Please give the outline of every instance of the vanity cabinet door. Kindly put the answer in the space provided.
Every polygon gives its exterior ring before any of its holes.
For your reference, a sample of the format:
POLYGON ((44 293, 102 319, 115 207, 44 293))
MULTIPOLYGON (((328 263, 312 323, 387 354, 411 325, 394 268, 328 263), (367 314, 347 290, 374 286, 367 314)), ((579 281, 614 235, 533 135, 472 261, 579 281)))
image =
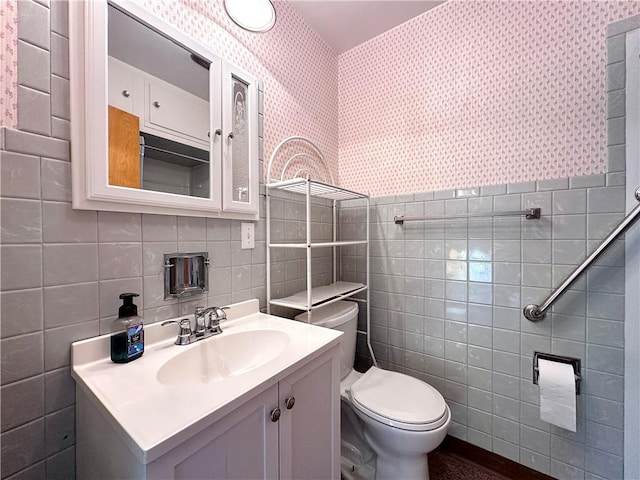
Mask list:
POLYGON ((243 213, 257 213, 259 193, 258 188, 258 164, 259 160, 258 143, 258 95, 257 80, 249 75, 226 63, 223 69, 223 107, 222 111, 223 119, 222 137, 223 145, 223 211, 243 213))
POLYGON ((339 445, 340 441, 339 352, 336 348, 292 374, 280 383, 279 397, 282 414, 280 420, 280 479, 340 479, 340 460, 339 445))
POLYGON ((271 422, 271 412, 277 405, 278 386, 274 386, 250 400, 212 425, 183 443, 178 447, 148 465, 147 479, 208 480, 237 479, 278 479, 278 422, 271 422))

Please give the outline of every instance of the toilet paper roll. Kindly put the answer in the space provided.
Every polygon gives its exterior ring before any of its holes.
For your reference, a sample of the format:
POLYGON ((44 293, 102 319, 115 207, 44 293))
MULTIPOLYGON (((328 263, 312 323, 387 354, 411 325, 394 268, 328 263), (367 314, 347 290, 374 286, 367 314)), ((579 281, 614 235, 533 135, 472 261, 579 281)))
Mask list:
POLYGON ((576 431, 576 400, 574 368, 569 364, 541 359, 538 362, 539 370, 540 404, 540 418, 542 420, 574 432, 576 431))

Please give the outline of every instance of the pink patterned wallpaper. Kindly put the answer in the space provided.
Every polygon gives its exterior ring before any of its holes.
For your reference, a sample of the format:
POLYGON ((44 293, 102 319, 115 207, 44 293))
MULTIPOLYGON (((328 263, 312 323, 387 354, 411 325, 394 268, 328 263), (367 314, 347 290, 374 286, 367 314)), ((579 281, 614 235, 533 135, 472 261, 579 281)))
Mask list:
POLYGON ((337 56, 288 3, 281 1, 274 2, 277 12, 277 23, 271 31, 263 34, 252 34, 236 26, 227 16, 221 1, 199 0, 177 0, 187 8, 176 8, 176 0, 143 0, 144 4, 158 15, 176 26, 226 60, 255 75, 264 82, 265 91, 264 152, 266 162, 278 142, 287 136, 302 135, 314 139, 330 161, 335 173, 338 169, 337 130, 338 105, 337 96, 337 56))
POLYGON ((4 126, 12 128, 17 128, 17 5, 15 0, 0 0, 0 126, 4 126))
POLYGON ((450 1, 341 55, 339 59, 339 149, 340 183, 349 188, 378 196, 602 173, 606 169, 605 70, 607 24, 640 12, 640 1, 450 1))
MULTIPOLYGON (((289 135, 306 135, 319 145, 343 185, 376 196, 598 173, 605 171, 605 25, 640 12, 640 1, 490 1, 452 0, 337 57, 285 0, 275 0, 279 20, 272 31, 261 35, 248 33, 234 25, 226 16, 221 2, 205 0, 139 0, 160 16, 173 23, 222 57, 260 77, 265 83, 265 160, 279 141, 289 135)), ((17 19, 16 0, 0 0, 0 89, 0 126, 16 128, 17 19)))

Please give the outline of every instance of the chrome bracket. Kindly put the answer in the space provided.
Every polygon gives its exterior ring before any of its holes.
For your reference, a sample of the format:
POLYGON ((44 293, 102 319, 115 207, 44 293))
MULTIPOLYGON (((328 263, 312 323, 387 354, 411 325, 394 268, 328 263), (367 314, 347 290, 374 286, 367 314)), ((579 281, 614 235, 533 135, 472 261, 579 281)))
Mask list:
POLYGON ((580 396, 581 388, 581 382, 582 378, 581 373, 581 359, 577 358, 546 353, 536 351, 534 352, 533 365, 533 384, 538 385, 539 383, 539 359, 547 360, 571 365, 574 371, 575 387, 576 394, 580 396))
POLYGON ((523 315, 529 320, 533 322, 541 321, 545 318, 546 314, 539 311, 539 305, 533 304, 529 304, 524 307, 523 311, 523 315))

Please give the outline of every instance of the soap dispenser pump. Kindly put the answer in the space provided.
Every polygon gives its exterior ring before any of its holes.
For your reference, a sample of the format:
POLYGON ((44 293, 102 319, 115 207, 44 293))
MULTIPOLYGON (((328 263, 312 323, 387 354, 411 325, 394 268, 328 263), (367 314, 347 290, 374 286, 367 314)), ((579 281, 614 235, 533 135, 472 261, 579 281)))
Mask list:
POLYGON ((111 360, 116 363, 126 363, 141 357, 144 351, 144 334, 143 321, 142 317, 138 316, 137 307, 133 302, 133 298, 140 296, 136 293, 123 293, 118 297, 123 300, 123 304, 119 308, 118 318, 113 321, 111 327, 111 360))

